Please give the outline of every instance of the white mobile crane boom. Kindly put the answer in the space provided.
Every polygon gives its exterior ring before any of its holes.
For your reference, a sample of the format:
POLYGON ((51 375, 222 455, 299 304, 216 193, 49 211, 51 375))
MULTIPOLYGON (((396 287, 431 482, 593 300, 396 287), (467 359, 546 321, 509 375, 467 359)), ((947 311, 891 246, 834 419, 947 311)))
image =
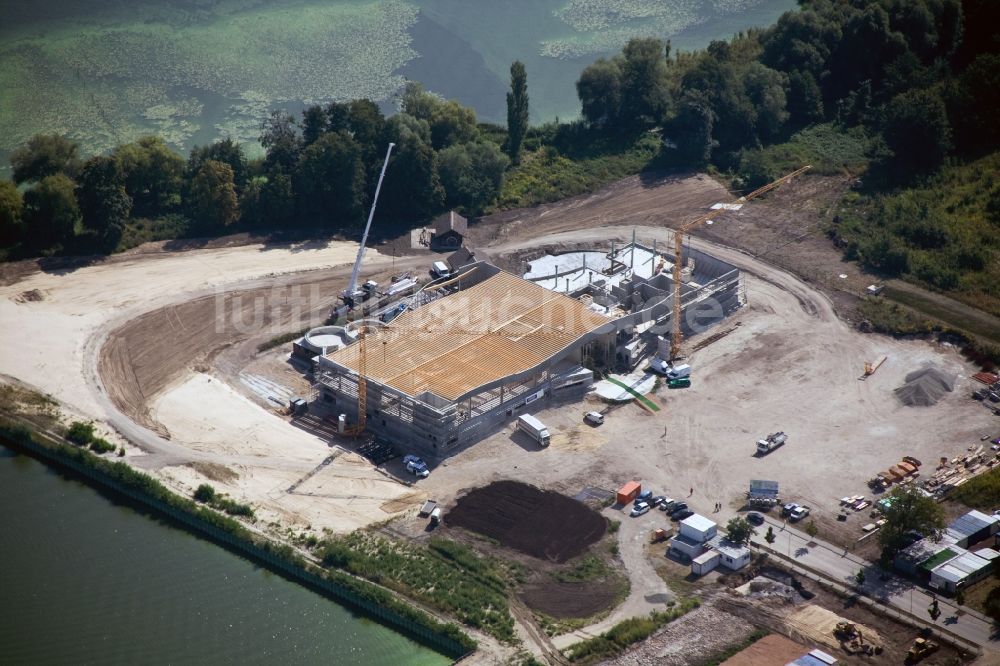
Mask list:
POLYGON ((353 308, 356 300, 365 293, 357 288, 357 283, 361 265, 364 255, 368 236, 372 222, 381 187, 391 152, 395 145, 394 143, 389 143, 384 162, 379 178, 359 249, 352 271, 351 277, 346 290, 342 291, 341 298, 348 307, 353 308))

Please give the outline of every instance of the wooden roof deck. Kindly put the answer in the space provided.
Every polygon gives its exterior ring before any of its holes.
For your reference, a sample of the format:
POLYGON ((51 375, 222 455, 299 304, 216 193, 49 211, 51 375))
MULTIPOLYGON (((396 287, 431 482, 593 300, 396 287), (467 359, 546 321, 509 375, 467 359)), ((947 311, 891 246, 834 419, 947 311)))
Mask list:
MULTIPOLYGON (((608 323, 609 319, 588 309, 580 302, 507 273, 501 272, 470 288, 437 300, 416 310, 404 313, 383 329, 369 332, 366 338, 366 375, 368 379, 391 386, 410 395, 429 391, 445 399, 454 400, 485 384, 529 370, 557 353, 582 336, 608 323)), ((360 345, 354 344, 328 354, 328 359, 357 372, 360 345)))

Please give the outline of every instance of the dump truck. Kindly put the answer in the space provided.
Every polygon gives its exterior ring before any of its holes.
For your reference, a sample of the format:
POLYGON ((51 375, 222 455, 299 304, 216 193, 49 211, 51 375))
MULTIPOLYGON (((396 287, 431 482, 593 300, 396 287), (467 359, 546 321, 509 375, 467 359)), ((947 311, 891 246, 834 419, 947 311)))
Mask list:
POLYGON ((418 514, 421 517, 425 517, 430 515, 437 507, 437 502, 434 500, 427 500, 421 507, 418 514))
POLYGON ((442 510, 439 506, 433 509, 430 515, 430 524, 433 528, 440 524, 442 517, 442 510))
POLYGON ((550 435, 546 426, 539 420, 535 417, 529 414, 524 414, 519 417, 516 423, 517 429, 529 435, 543 447, 547 447, 550 442, 550 435))
POLYGON ((783 445, 787 441, 787 436, 784 432, 780 431, 769 435, 768 435, 766 439, 757 440, 756 446, 759 454, 764 455, 783 445))

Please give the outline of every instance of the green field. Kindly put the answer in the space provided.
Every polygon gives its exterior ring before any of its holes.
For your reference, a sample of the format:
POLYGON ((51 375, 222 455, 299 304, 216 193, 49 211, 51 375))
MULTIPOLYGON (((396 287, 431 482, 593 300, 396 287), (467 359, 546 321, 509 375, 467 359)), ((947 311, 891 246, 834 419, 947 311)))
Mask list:
POLYGON ((392 97, 406 78, 420 80, 431 90, 474 107, 483 120, 502 121, 509 65, 515 58, 526 62, 533 123, 579 113, 574 84, 584 65, 619 49, 629 37, 643 34, 672 38, 675 48, 691 49, 755 25, 770 25, 794 0, 514 0, 498 3, 475 0, 276 0, 203 0, 116 2, 110 0, 46 3, 7 2, 0 32, 0 160, 36 132, 61 132, 80 142, 85 152, 99 152, 147 133, 156 133, 182 151, 227 135, 253 145, 262 119, 275 107, 297 112, 306 103, 369 97, 393 109, 392 97))

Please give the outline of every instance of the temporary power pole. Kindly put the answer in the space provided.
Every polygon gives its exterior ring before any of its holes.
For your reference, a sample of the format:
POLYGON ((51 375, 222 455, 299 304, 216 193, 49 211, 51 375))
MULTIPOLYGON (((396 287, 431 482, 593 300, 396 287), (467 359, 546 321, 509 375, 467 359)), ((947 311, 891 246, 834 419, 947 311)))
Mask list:
POLYGON ((357 283, 362 262, 366 248, 366 244, 376 207, 381 187, 388 163, 391 152, 395 145, 394 143, 389 143, 383 166, 380 173, 366 225, 362 236, 361 243, 347 288, 341 295, 342 299, 348 306, 353 307, 356 298, 358 294, 357 283))

